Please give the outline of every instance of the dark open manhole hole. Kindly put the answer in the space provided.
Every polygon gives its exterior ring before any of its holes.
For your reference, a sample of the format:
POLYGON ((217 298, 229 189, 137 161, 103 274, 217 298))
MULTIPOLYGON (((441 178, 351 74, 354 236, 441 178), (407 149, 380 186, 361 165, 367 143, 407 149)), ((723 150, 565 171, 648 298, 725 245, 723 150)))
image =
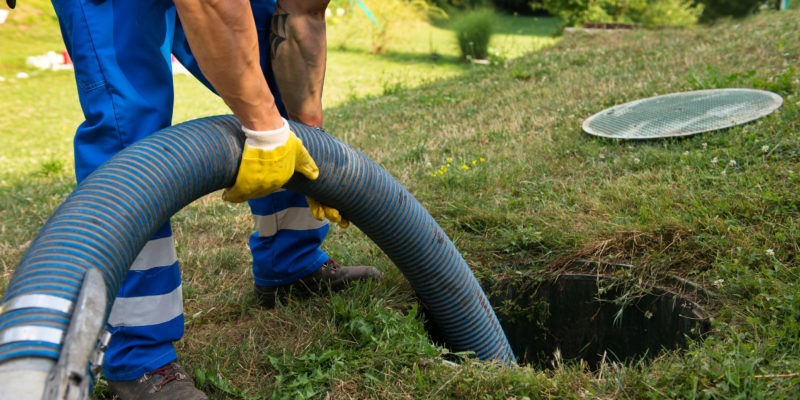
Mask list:
MULTIPOLYGON (((598 368, 603 359, 607 361, 630 361, 657 356, 663 349, 685 348, 688 339, 699 339, 710 329, 709 319, 702 307, 690 300, 665 289, 653 288, 632 292, 621 287, 618 280, 596 275, 580 274, 565 274, 554 280, 533 282, 528 277, 505 282, 486 292, 519 363, 541 368, 552 368, 556 352, 564 360, 585 360, 592 369, 598 368)), ((429 317, 425 326, 434 342, 443 343, 442 337, 429 317)))

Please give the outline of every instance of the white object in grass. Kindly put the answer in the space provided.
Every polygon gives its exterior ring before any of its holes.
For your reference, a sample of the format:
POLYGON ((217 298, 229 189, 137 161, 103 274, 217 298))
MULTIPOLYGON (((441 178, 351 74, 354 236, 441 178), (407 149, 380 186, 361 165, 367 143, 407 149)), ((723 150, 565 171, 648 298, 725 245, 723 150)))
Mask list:
POLYGON ((47 53, 37 56, 31 56, 26 58, 26 65, 32 66, 42 70, 57 70, 72 69, 73 67, 71 63, 65 63, 64 54, 58 54, 53 51, 48 51, 47 53))

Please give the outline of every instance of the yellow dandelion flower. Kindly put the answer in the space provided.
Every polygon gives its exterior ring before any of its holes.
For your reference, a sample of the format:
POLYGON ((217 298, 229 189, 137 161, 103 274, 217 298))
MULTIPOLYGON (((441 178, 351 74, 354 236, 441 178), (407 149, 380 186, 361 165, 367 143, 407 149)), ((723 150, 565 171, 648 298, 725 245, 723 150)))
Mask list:
POLYGON ((483 157, 479 158, 480 163, 481 162, 485 162, 486 161, 485 158, 481 158, 483 157))
POLYGON ((462 164, 461 167, 461 169, 468 170, 469 168, 466 164, 462 164))
POLYGON ((446 161, 449 163, 453 161, 453 159, 449 157, 445 159, 447 160, 446 161))
POLYGON ((472 163, 472 165, 476 165, 477 164, 477 160, 473 160, 472 163))

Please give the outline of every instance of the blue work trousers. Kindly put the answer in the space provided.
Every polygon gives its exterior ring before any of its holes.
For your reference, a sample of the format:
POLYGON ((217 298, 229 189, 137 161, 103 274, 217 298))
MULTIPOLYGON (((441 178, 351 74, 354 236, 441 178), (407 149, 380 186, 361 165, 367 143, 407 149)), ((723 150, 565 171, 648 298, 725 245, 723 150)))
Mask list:
MULTIPOLYGON (((208 81, 202 76, 187 42, 173 3, 168 0, 105 1, 101 0, 53 0, 65 44, 74 64, 78 93, 85 120, 78 128, 74 140, 75 168, 78 183, 116 153, 146 136, 171 125, 174 95, 171 55, 175 56, 193 75, 210 88, 208 81)), ((113 333, 104 368, 105 378, 115 381, 135 379, 177 358, 172 342, 181 338, 184 326, 181 279, 171 228, 167 223, 147 244, 134 262, 124 280, 109 317, 109 329, 113 333)), ((319 247, 328 230, 328 223, 314 220, 303 195, 291 191, 284 190, 249 202, 258 229, 250 238, 255 284, 270 286, 286 284, 308 275, 320 267, 329 258, 319 247)), ((251 1, 261 47, 262 67, 282 113, 286 115, 271 74, 269 59, 269 25, 275 0, 251 1)))

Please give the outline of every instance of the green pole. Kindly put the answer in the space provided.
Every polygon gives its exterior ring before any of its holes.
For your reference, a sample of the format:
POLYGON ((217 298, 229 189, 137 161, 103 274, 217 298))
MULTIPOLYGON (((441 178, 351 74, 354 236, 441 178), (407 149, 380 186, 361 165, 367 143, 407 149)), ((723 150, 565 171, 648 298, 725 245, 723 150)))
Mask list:
MULTIPOLYGON (((379 23, 373 14, 363 1, 359 0, 355 0, 356 3, 359 7, 365 14, 370 21, 377 27, 382 30, 383 26, 379 23)), ((353 0, 351 0, 352 4, 353 0)))

